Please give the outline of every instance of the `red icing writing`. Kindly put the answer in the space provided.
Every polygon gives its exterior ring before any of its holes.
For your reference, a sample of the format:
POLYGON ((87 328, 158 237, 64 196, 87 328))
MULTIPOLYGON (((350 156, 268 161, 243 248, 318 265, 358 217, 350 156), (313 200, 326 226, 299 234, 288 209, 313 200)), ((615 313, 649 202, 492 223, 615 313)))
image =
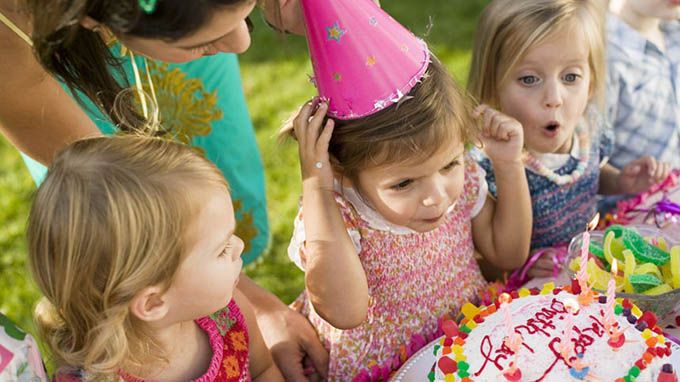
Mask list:
MULTIPOLYGON (((566 363, 560 353, 560 342, 563 335, 562 330, 557 328, 554 321, 556 317, 561 319, 566 313, 564 306, 559 300, 553 299, 549 307, 545 307, 528 319, 524 325, 515 326, 515 332, 521 334, 525 340, 523 346, 533 354, 535 350, 528 346, 527 340, 536 336, 549 338, 548 347, 555 358, 535 382, 543 381, 559 361, 566 363)), ((499 347, 495 347, 489 335, 485 335, 481 341, 479 351, 484 361, 480 367, 473 375, 480 376, 489 364, 500 371, 505 370, 507 361, 514 353, 502 342, 499 347)), ((604 326, 596 316, 589 315, 589 325, 584 327, 574 325, 571 329, 574 333, 573 340, 575 353, 584 353, 595 342, 595 338, 602 338, 605 333, 604 326)))

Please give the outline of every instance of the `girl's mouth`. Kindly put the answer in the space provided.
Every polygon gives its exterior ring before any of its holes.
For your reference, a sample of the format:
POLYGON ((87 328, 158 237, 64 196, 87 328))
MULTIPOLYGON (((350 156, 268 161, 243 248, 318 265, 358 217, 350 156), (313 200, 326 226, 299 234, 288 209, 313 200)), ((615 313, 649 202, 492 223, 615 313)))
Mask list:
POLYGON ((545 135, 551 138, 556 136, 559 132, 561 128, 561 126, 559 122, 555 121, 552 121, 543 127, 543 131, 545 135))
POLYGON ((429 224, 433 224, 436 223, 441 220, 444 215, 444 213, 443 213, 438 216, 430 219, 423 219, 424 222, 429 224))

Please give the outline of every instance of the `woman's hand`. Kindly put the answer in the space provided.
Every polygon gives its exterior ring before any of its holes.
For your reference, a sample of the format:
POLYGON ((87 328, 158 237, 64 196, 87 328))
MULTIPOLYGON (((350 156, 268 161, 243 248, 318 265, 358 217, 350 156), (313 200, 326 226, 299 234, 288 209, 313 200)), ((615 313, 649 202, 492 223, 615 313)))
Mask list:
POLYGON ((247 297, 255 312, 257 323, 265 343, 269 349, 276 364, 283 375, 286 381, 315 381, 327 377, 328 363, 328 353, 320 342, 316 332, 305 317, 281 302, 278 298, 252 281, 249 277, 242 273, 237 287, 247 297))
POLYGON ((286 381, 315 381, 326 377, 329 363, 328 354, 318 338, 317 334, 307 319, 299 313, 286 306, 282 305, 259 315, 258 320, 264 339, 270 350, 275 361, 286 381))
POLYGON ((485 104, 481 104, 475 108, 473 117, 482 119, 482 134, 481 139, 484 146, 484 151, 492 162, 517 162, 521 160, 523 144, 523 127, 517 120, 498 111, 485 104))

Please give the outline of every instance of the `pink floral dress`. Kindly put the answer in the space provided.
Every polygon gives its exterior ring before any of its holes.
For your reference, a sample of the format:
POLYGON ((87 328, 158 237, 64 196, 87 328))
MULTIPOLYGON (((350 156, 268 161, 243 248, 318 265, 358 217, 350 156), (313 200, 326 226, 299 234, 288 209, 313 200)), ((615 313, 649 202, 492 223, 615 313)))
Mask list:
MULTIPOLYGON (((427 233, 418 233, 405 227, 392 225, 363 203, 354 190, 345 188, 335 196, 349 233, 356 247, 368 280, 369 300, 367 320, 355 329, 343 330, 334 328, 316 313, 304 292, 296 302, 303 314, 307 315, 330 354, 329 381, 363 381, 386 380, 391 373, 399 368, 408 357, 439 335, 441 318, 446 315, 457 314, 460 307, 469 300, 476 301, 487 285, 475 260, 470 220, 483 208, 487 192, 484 171, 470 158, 466 156, 464 190, 459 200, 450 210, 441 226, 427 233)), ((288 251, 290 258, 304 270, 304 228, 301 210, 295 222, 295 232, 288 251)))
MULTIPOLYGON (((233 299, 225 308, 207 317, 200 318, 195 321, 208 335, 213 354, 209 368, 203 375, 192 382, 246 382, 250 381, 248 350, 249 350, 249 338, 245 318, 233 299)), ((85 380, 82 370, 65 369, 59 371, 55 378, 55 382, 77 382, 85 380)), ((122 370, 119 374, 119 381, 130 382, 140 382, 144 380, 127 375, 122 370)))

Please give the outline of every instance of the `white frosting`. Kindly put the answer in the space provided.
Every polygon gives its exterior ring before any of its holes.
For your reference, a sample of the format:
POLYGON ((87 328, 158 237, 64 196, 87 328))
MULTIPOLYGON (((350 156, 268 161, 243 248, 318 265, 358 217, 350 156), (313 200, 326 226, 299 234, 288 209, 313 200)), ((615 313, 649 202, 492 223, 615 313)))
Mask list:
MULTIPOLYGON (((524 342, 519 354, 517 363, 522 372, 522 381, 550 381, 561 382, 578 380, 569 374, 569 370, 559 354, 560 339, 564 337, 564 331, 566 327, 566 315, 562 301, 576 296, 563 292, 558 294, 528 296, 514 300, 510 305, 512 321, 515 332, 522 334, 524 342)), ((573 317, 573 338, 577 339, 576 351, 582 351, 584 364, 590 367, 592 375, 601 381, 612 381, 627 374, 629 370, 648 348, 639 331, 622 316, 615 316, 624 331, 627 343, 616 352, 607 343, 608 338, 602 326, 603 321, 602 316, 605 305, 596 301, 586 307, 581 307, 580 313, 573 317)), ((473 329, 465 341, 464 353, 470 366, 468 371, 473 381, 505 381, 500 369, 505 368, 515 356, 501 351, 506 332, 502 312, 500 308, 496 313, 486 317, 484 322, 473 329)), ((661 367, 669 359, 655 357, 651 365, 641 372, 636 381, 655 381, 661 367)), ((444 376, 435 364, 435 380, 444 382, 444 376)), ((437 360, 441 359, 441 349, 438 349, 437 360)), ((455 354, 445 355, 455 360, 455 354)))

